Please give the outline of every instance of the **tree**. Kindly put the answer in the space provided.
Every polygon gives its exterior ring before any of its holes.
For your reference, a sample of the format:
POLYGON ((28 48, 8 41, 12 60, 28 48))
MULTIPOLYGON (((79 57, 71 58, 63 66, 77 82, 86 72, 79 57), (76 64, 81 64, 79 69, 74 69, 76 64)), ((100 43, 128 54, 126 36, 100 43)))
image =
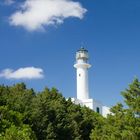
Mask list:
POLYGON ((27 139, 25 140, 31 139, 35 139, 35 137, 34 133, 31 129, 31 127, 27 124, 26 123, 27 116, 29 109, 29 105, 30 107, 31 100, 34 96, 34 93, 32 89, 26 89, 26 85, 23 83, 22 83, 10 87, 2 85, 1 87, 0 85, 0 139, 2 140, 6 140, 27 139))
POLYGON ((68 138, 70 140, 89 140, 89 136, 92 130, 98 122, 98 117, 104 118, 102 116, 98 114, 86 107, 82 107, 79 105, 75 105, 71 100, 67 100, 59 93, 57 89, 53 88, 51 90, 47 88, 45 90, 41 92, 34 98, 32 103, 31 106, 31 112, 29 116, 30 120, 29 124, 32 125, 32 129, 35 133, 37 137, 38 140, 52 139, 53 140, 64 140, 68 138))
POLYGON ((105 120, 101 125, 101 127, 97 127, 97 125, 94 130, 93 128, 90 138, 93 140, 133 140, 139 140, 140 136, 140 119, 139 115, 140 111, 140 82, 136 78, 129 86, 129 88, 122 92, 122 94, 124 98, 125 104, 126 102, 127 107, 125 107, 120 103, 113 107, 111 109, 112 114, 108 115, 108 116, 105 120))
POLYGON ((125 99, 126 100, 124 100, 127 105, 128 106, 130 111, 135 114, 137 118, 138 116, 140 119, 140 83, 138 79, 136 79, 138 78, 134 79, 133 83, 128 86, 130 87, 123 92, 122 93, 122 94, 125 99))
POLYGON ((21 127, 16 127, 15 125, 11 125, 11 128, 10 126, 7 130, 6 128, 5 134, 0 136, 0 140, 36 140, 36 138, 30 127, 28 125, 24 125, 21 127))
POLYGON ((0 88, 0 140, 14 140, 18 139, 27 140, 46 140, 50 139, 55 140, 67 140, 65 139, 74 140, 90 140, 89 136, 92 129, 99 128, 103 123, 105 119, 101 115, 86 107, 82 107, 79 105, 75 105, 70 99, 66 100, 59 91, 55 88, 50 89, 46 88, 42 92, 37 93, 32 89, 27 89, 25 83, 20 83, 22 84, 17 84, 13 86, 7 86, 1 85, 0 88))
POLYGON ((122 92, 122 94, 125 100, 124 100, 127 106, 128 106, 127 112, 126 116, 127 114, 127 122, 130 124, 128 125, 130 128, 131 134, 133 131, 135 138, 135 139, 139 139, 140 137, 140 83, 138 79, 136 78, 135 78, 132 83, 132 84, 129 85, 129 88, 122 92))

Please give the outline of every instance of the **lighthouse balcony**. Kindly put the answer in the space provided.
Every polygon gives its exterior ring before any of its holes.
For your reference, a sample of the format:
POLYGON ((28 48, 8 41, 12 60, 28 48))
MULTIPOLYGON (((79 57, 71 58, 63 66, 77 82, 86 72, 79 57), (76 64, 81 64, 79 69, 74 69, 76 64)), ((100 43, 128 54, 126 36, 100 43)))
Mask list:
POLYGON ((75 63, 74 66, 76 68, 90 68, 92 66, 90 64, 82 62, 77 62, 79 63, 75 63))

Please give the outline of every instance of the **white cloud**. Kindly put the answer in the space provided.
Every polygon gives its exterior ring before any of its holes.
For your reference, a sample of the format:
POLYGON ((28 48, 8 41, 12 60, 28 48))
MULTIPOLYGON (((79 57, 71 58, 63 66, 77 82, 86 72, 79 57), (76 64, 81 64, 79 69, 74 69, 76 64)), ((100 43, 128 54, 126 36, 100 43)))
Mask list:
POLYGON ((26 67, 24 68, 20 68, 16 70, 15 71, 11 69, 7 69, 3 70, 0 74, 0 78, 1 77, 8 79, 39 79, 44 77, 43 72, 44 71, 40 68, 30 67, 26 67))
POLYGON ((82 6, 79 2, 75 2, 71 0, 27 0, 21 5, 20 10, 19 10, 12 14, 9 19, 10 19, 10 24, 16 26, 21 26, 30 31, 39 30, 44 30, 44 26, 61 24, 63 23, 65 18, 74 17, 81 19, 83 18, 84 14, 87 10, 84 8, 82 6))

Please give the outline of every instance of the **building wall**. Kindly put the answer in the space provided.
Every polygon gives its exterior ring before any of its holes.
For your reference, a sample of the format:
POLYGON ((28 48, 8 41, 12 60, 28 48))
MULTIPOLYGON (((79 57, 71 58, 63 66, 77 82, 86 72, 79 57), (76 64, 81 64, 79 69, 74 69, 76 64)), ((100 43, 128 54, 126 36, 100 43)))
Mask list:
POLYGON ((102 115, 105 117, 107 117, 108 114, 111 114, 110 109, 109 107, 105 106, 101 107, 103 108, 102 115))
POLYGON ((80 100, 75 98, 71 98, 72 102, 76 104, 81 104, 79 105, 88 107, 96 112, 100 113, 102 116, 107 117, 107 114, 110 114, 110 108, 106 106, 102 105, 102 103, 98 101, 92 99, 88 99, 80 100))
POLYGON ((93 109, 94 111, 99 113, 102 114, 102 106, 103 106, 101 102, 94 100, 93 105, 93 109))
POLYGON ((77 70, 77 99, 88 99, 89 98, 88 91, 88 78, 87 69, 83 67, 79 67, 77 70))

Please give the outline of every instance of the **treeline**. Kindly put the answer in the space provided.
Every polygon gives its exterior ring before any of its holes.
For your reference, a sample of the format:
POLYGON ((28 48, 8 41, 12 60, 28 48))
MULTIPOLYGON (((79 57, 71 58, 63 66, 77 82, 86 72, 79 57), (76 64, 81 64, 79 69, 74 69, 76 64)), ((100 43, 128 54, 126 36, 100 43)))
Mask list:
POLYGON ((71 99, 66 100, 58 90, 54 88, 50 89, 46 88, 41 92, 37 93, 32 89, 28 89, 24 83, 17 84, 12 86, 7 86, 1 85, 0 88, 0 140, 91 140, 140 140, 140 82, 136 79, 128 86, 130 87, 121 93, 127 106, 125 107, 120 103, 113 107, 111 109, 112 114, 108 115, 107 118, 102 117, 101 115, 93 111, 86 107, 81 107, 80 105, 76 105, 71 102, 71 99))

